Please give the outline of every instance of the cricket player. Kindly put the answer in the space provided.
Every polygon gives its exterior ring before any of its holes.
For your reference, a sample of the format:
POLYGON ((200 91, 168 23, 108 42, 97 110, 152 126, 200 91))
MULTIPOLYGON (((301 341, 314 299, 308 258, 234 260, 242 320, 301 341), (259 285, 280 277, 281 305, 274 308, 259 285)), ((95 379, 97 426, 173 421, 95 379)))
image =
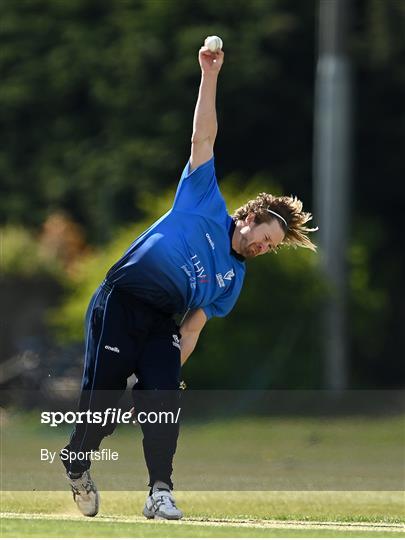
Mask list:
MULTIPOLYGON (((170 210, 135 240, 122 257, 109 271, 90 302, 86 317, 86 347, 82 389, 79 405, 80 411, 97 411, 115 407, 126 388, 128 376, 135 374, 138 379, 133 391, 135 411, 177 411, 181 368, 193 351, 205 324, 213 317, 224 317, 231 311, 240 293, 245 275, 246 260, 271 252, 284 245, 316 249, 307 234, 315 230, 305 227, 312 215, 302 211, 302 203, 295 197, 277 197, 264 193, 249 201, 232 215, 228 213, 216 179, 213 151, 217 128, 215 100, 218 76, 224 61, 223 51, 210 52, 207 47, 201 47, 198 57, 202 75, 194 117, 190 158, 183 172, 170 210), (185 313, 183 323, 178 326, 172 316, 185 313)), ((149 474, 149 492, 143 512, 147 518, 182 519, 182 513, 177 507, 172 492, 172 466, 179 430, 178 422, 165 423, 142 423, 144 455, 149 474)), ((89 472, 90 460, 63 460, 76 504, 85 516, 95 516, 99 508, 99 495, 89 472)), ((97 450, 103 438, 113 432, 115 424, 77 423, 65 450, 74 453, 97 450)))

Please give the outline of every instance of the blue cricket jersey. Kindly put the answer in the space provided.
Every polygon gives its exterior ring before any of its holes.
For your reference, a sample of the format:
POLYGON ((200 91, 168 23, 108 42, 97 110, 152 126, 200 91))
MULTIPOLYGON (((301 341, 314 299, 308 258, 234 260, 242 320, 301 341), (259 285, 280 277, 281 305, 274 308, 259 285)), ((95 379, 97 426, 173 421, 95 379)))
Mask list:
POLYGON ((244 258, 237 254, 231 247, 232 236, 235 226, 233 219, 227 213, 225 202, 218 187, 214 165, 214 157, 191 172, 189 162, 185 167, 179 183, 172 208, 136 239, 123 256, 110 270, 107 275, 108 281, 125 291, 165 312, 172 313, 182 313, 189 309, 203 308, 207 318, 225 316, 231 311, 240 293, 245 273, 244 258))

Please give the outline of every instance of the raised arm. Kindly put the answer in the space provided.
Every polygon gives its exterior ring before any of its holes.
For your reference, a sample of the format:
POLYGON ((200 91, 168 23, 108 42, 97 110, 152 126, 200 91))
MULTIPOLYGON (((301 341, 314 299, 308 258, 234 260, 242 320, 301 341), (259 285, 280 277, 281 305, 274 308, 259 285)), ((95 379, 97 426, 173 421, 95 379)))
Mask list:
POLYGON ((184 364, 193 351, 198 340, 201 331, 207 321, 207 317, 202 309, 198 309, 189 312, 186 316, 180 328, 181 338, 180 342, 181 350, 181 364, 184 364))
POLYGON ((203 163, 209 160, 213 154, 213 149, 217 132, 217 123, 216 110, 215 106, 217 81, 219 73, 223 63, 224 55, 222 50, 215 52, 210 52, 207 47, 202 47, 199 52, 199 61, 201 68, 201 80, 197 102, 194 115, 190 165, 190 170, 193 170, 203 163))

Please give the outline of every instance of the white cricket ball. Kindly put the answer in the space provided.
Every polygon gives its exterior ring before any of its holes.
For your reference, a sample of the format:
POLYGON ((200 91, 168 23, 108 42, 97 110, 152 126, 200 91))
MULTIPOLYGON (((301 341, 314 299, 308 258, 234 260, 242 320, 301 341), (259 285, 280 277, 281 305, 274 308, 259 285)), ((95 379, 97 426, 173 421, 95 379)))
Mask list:
POLYGON ((208 36, 205 40, 204 45, 212 52, 217 52, 217 51, 222 49, 223 45, 223 42, 221 38, 217 36, 208 36))

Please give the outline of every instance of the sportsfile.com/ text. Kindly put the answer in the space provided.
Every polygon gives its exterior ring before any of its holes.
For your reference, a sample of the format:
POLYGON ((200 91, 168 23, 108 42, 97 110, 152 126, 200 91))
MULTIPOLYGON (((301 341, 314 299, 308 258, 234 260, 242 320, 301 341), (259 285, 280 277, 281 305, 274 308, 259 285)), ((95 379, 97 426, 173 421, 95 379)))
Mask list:
POLYGON ((47 424, 51 427, 56 427, 64 423, 69 424, 80 423, 99 424, 103 425, 120 423, 127 424, 132 423, 147 424, 145 423, 156 424, 173 424, 178 423, 181 410, 180 406, 176 412, 172 411, 138 411, 140 412, 127 411, 123 412, 121 408, 108 408, 104 411, 82 411, 78 412, 68 411, 64 413, 59 411, 45 411, 41 412, 41 424, 47 424))

